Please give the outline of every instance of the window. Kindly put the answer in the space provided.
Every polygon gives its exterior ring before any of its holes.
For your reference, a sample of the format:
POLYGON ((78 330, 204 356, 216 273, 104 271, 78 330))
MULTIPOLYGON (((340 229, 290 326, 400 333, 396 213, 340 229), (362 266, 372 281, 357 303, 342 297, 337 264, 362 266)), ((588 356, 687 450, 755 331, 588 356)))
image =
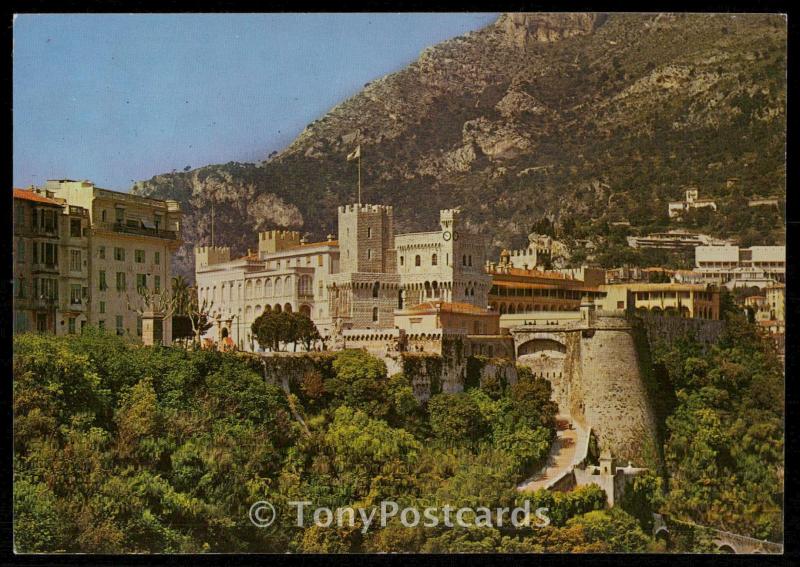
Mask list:
POLYGON ((378 298, 379 296, 379 282, 375 282, 373 285, 372 290, 372 297, 374 298, 378 298))
POLYGON ((25 263, 25 241, 19 238, 17 245, 17 263, 25 263))
POLYGON ((46 243, 42 242, 40 243, 34 243, 34 253, 33 262, 37 264, 40 263, 54 267, 58 265, 58 249, 54 243, 46 243))
POLYGON ((70 237, 81 237, 81 219, 70 219, 70 237))
POLYGON ((324 266, 323 265, 323 257, 322 255, 318 255, 317 258, 317 265, 320 267, 324 266))
POLYGON ((120 335, 124 334, 123 321, 123 316, 117 314, 116 319, 116 335, 120 335))
POLYGON ((160 228, 162 224, 162 215, 158 213, 157 212, 154 216, 154 225, 156 230, 160 229, 160 228))
POLYGON ((105 259, 106 256, 105 251, 105 246, 100 246, 98 249, 98 255, 99 259, 105 259))
POLYGON ((106 310, 106 305, 105 301, 100 301, 99 304, 99 313, 101 314, 105 314, 106 310))
POLYGON ((468 266, 472 267, 472 257, 470 254, 468 257, 468 266))
POLYGON ((378 307, 374 307, 372 311, 372 320, 373 322, 377 322, 378 320, 378 307))
POLYGON ((144 263, 145 261, 145 251, 140 249, 137 249, 133 252, 135 252, 135 258, 134 258, 136 263, 144 263))
POLYGON ((467 256, 465 255, 463 255, 462 260, 462 265, 465 266, 467 265, 467 256))
POLYGON ((415 258, 415 266, 419 267, 420 265, 421 267, 421 259, 420 255, 416 255, 415 258))
POLYGON ((146 274, 136 274, 136 290, 140 292, 147 288, 147 278, 146 274))
MULTIPOLYGON (((161 280, 159 275, 155 275, 157 276, 154 276, 154 288, 155 292, 160 292, 161 288, 161 280)), ((231 290, 232 292, 232 287, 231 290)))
POLYGON ((372 229, 373 228, 369 227, 367 229, 367 238, 371 238, 372 236, 372 229))
POLYGON ((624 309, 624 301, 617 301, 617 309, 624 309))
POLYGON ((436 253, 434 253, 431 258, 431 265, 433 266, 437 266, 438 264, 438 257, 436 253))
POLYGON ((70 271, 81 271, 81 250, 70 250, 70 271))
POLYGON ((70 284, 70 304, 80 304, 81 300, 82 292, 80 284, 70 284))
POLYGON ((119 247, 115 247, 114 250, 114 259, 118 261, 125 261, 125 252, 124 248, 119 247))
POLYGON ((76 318, 74 317, 69 317, 68 320, 68 330, 69 334, 75 334, 76 332, 76 318))
POLYGON ((41 211, 41 215, 39 217, 39 228, 46 232, 55 232, 58 228, 58 220, 56 212, 50 209, 41 211))
POLYGON ((25 299, 26 295, 26 283, 24 278, 18 278, 17 283, 17 297, 20 299, 25 299))
POLYGON ((123 291, 127 290, 126 278, 126 274, 123 272, 116 272, 116 287, 117 291, 123 291))
POLYGON ((115 210, 115 221, 118 223, 124 223, 125 209, 121 207, 116 207, 115 210))
POLYGON ((154 251, 154 264, 159 265, 160 265, 160 252, 156 251, 155 253, 154 251))
POLYGON ((372 259, 372 251, 373 250, 369 249, 367 251, 367 259, 370 260, 372 259))
POLYGON ((400 266, 404 266, 404 256, 400 256, 400 266))
POLYGON ((99 320, 98 323, 98 328, 101 330, 105 330, 105 320, 99 320))
POLYGON ((40 280, 34 280, 34 285, 35 295, 49 299, 58 300, 58 284, 57 280, 47 278, 43 278, 40 280))
POLYGON ((142 320, 141 316, 137 316, 137 318, 136 325, 137 323, 136 331, 138 336, 142 336, 142 320))
POLYGON ((104 270, 100 270, 102 271, 99 271, 99 280, 98 287, 100 291, 105 291, 107 288, 106 273, 104 270))

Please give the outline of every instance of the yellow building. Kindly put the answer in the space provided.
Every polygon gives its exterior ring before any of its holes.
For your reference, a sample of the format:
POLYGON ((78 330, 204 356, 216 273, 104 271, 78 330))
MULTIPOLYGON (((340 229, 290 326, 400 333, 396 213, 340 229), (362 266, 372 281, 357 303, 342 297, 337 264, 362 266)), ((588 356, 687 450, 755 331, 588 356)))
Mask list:
POLYGON ((598 302, 601 309, 611 311, 616 310, 659 313, 687 318, 720 319, 720 292, 715 286, 699 284, 655 283, 638 283, 626 284, 601 285, 599 290, 605 294, 598 302))
POLYGON ((785 284, 777 283, 766 288, 765 291, 766 297, 765 306, 769 311, 771 320, 783 322, 785 319, 785 284))
MULTIPOLYGON (((155 199, 99 188, 89 181, 49 180, 41 190, 45 195, 63 203, 67 211, 80 211, 87 230, 80 234, 71 232, 64 237, 64 246, 69 249, 70 258, 61 261, 80 261, 81 270, 70 270, 78 265, 70 265, 69 282, 72 313, 70 317, 79 318, 89 324, 121 335, 142 336, 142 321, 138 312, 145 307, 139 292, 144 289, 156 292, 168 290, 171 285, 171 255, 180 247, 181 212, 177 201, 155 199), (77 300, 77 281, 83 275, 87 291, 77 300), (75 253, 83 245, 86 256, 79 259, 75 253)), ((171 322, 168 317, 154 333, 165 345, 171 343, 171 322)))

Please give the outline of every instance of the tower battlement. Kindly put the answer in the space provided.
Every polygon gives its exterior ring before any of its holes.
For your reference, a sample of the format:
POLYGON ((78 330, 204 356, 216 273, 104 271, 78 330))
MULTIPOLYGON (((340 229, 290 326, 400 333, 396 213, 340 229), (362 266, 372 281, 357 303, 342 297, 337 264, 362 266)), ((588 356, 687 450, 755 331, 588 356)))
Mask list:
POLYGON ((381 212, 385 212, 389 214, 393 214, 393 207, 389 205, 358 204, 357 204, 349 204, 338 207, 339 214, 363 212, 370 212, 374 213, 381 212))
POLYGON ((198 246, 194 248, 196 267, 200 268, 231 261, 230 260, 230 248, 225 246, 198 246))
POLYGON ((258 250, 259 254, 270 253, 274 253, 299 246, 301 239, 301 235, 299 231, 281 230, 270 230, 261 232, 259 234, 258 250))

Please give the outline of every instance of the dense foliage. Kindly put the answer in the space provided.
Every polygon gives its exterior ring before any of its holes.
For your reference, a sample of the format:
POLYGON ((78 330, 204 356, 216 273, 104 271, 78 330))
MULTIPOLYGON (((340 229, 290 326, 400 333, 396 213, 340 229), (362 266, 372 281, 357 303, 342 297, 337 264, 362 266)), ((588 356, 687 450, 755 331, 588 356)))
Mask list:
POLYGON ((518 494, 514 484, 540 466, 552 440, 554 412, 547 382, 523 375, 519 383, 491 397, 479 388, 458 394, 437 394, 425 406, 413 396, 409 379, 401 374, 387 377, 385 365, 362 351, 344 351, 334 356, 331 377, 310 371, 304 377, 297 396, 267 382, 246 357, 213 351, 142 347, 121 338, 89 331, 79 336, 61 337, 22 335, 15 338, 14 376, 15 452, 15 530, 17 551, 117 552, 258 551, 617 551, 646 549, 650 542, 633 518, 620 510, 605 510, 605 495, 594 486, 566 494, 518 494), (305 500, 334 509, 344 506, 369 507, 387 498, 405 506, 514 506, 525 498, 550 510, 551 526, 504 531, 497 528, 407 528, 394 518, 385 526, 362 532, 359 524, 343 529, 296 525, 296 513, 287 502, 305 500), (248 518, 249 505, 260 500, 270 500, 279 512, 277 522, 267 530, 254 527, 248 518))
POLYGON ((771 541, 782 541, 782 522, 784 443, 784 380, 781 363, 775 353, 774 347, 739 310, 727 309, 728 325, 718 344, 705 348, 691 337, 656 347, 656 357, 666 368, 677 395, 677 406, 667 419, 666 460, 670 487, 662 510, 678 519, 771 541))

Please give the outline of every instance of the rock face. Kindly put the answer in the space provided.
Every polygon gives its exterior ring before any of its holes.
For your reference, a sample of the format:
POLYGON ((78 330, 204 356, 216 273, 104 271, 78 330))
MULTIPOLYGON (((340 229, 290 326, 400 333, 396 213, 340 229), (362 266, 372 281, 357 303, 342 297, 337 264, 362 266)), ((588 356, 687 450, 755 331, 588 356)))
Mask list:
POLYGON ((590 33, 606 18, 602 15, 587 13, 541 13, 537 14, 523 13, 503 14, 496 24, 505 32, 507 41, 514 46, 524 49, 535 42, 554 42, 577 35, 584 35, 590 33))
MULTIPOLYGON (((255 245, 254 231, 270 227, 300 229, 319 239, 336 232, 336 206, 355 200, 357 169, 345 156, 361 143, 363 198, 370 202, 394 205, 397 231, 423 230, 436 222, 439 209, 460 206, 469 225, 491 238, 492 252, 522 247, 533 223, 543 216, 588 231, 625 219, 637 230, 665 229, 667 201, 681 197, 683 184, 701 186, 703 195, 723 200, 732 196, 725 180, 738 176, 743 194, 780 194, 785 190, 786 18, 765 15, 553 14, 507 14, 485 28, 425 49, 417 60, 399 72, 371 81, 364 89, 307 126, 287 148, 259 164, 228 163, 161 175, 135 184, 134 192, 177 199, 186 210, 187 242, 210 241, 210 203, 216 203, 215 241, 242 253, 255 245)), ((179 270, 191 275, 191 252, 184 249, 185 262, 179 270)), ((739 236, 746 230, 735 225, 719 237, 739 236)), ((722 206, 718 218, 729 214, 722 206)))

